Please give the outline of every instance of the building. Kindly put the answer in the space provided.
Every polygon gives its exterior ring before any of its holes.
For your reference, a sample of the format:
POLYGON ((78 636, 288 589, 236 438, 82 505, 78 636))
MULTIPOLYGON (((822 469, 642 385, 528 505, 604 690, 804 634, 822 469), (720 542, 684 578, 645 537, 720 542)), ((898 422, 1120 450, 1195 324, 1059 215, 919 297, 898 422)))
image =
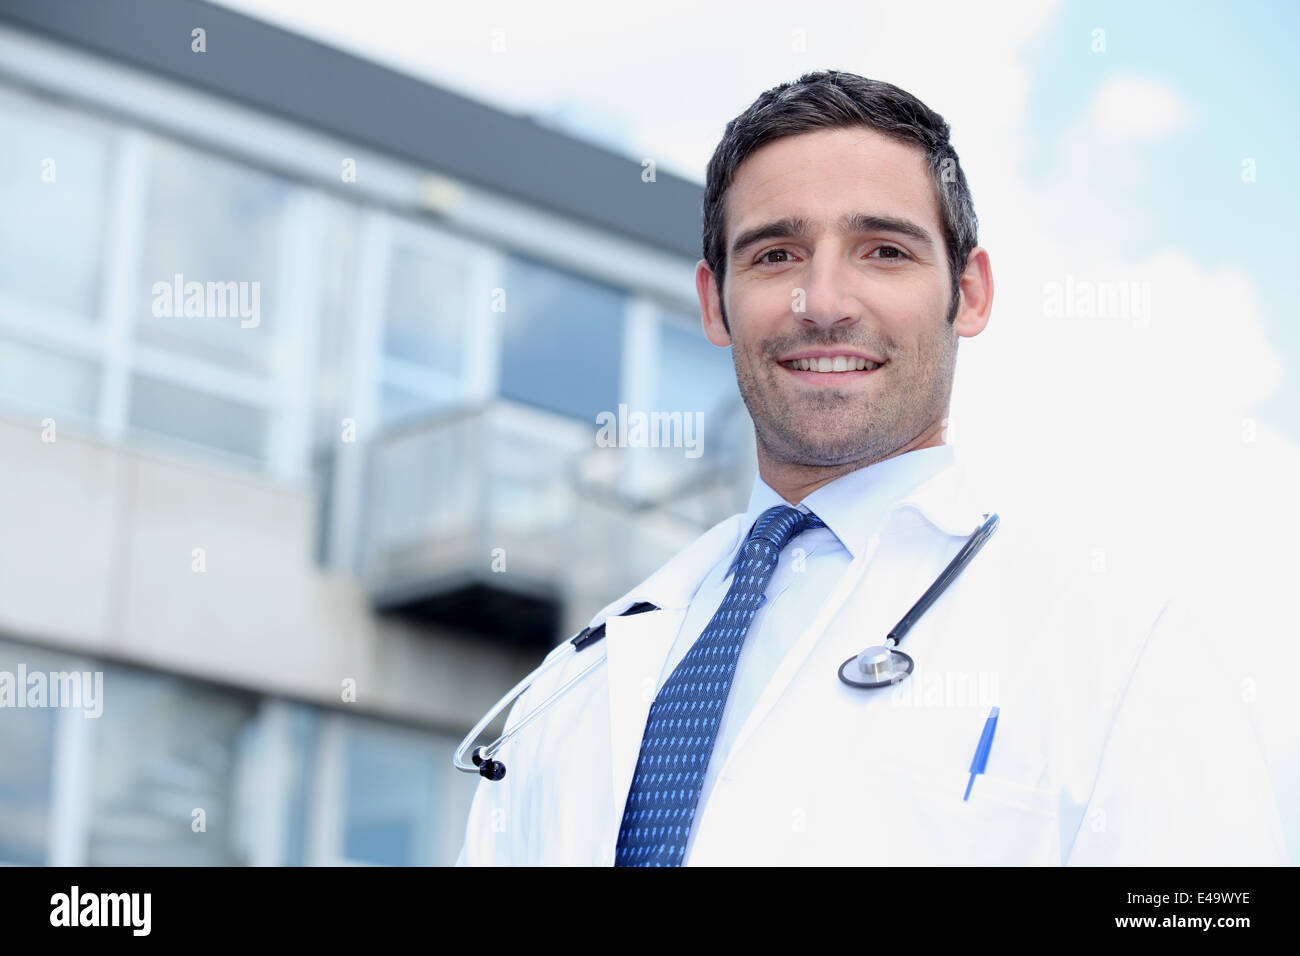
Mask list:
POLYGON ((484 711, 552 646, 710 524, 743 508, 753 474, 752 427, 736 392, 730 355, 701 336, 692 273, 699 254, 700 187, 567 135, 198 0, 6 0, 0 14, 0 504, 0 702, 6 672, 18 696, 0 709, 0 862, 31 864, 437 864, 455 860, 476 778, 452 770, 451 749, 484 711), (33 675, 84 675, 79 707, 27 696, 33 675), (606 448, 600 424, 654 414, 653 427, 606 448))

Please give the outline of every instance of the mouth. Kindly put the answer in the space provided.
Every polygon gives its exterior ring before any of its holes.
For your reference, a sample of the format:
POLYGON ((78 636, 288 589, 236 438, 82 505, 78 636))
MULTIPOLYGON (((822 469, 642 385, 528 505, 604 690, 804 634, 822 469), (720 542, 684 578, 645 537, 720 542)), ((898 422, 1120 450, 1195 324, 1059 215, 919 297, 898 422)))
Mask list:
POLYGON ((859 355, 846 354, 810 356, 782 360, 777 363, 799 379, 810 383, 833 385, 867 377, 881 368, 885 363, 859 355))

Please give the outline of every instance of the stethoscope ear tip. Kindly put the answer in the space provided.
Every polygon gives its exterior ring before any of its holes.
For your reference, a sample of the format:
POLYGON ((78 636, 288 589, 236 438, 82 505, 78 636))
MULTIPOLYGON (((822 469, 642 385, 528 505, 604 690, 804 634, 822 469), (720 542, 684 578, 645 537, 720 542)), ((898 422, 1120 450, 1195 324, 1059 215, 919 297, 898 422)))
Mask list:
POLYGON ((479 770, 479 774, 490 781, 498 781, 504 777, 506 768, 502 762, 490 759, 485 759, 482 754, 483 747, 476 747, 471 756, 471 761, 479 770))

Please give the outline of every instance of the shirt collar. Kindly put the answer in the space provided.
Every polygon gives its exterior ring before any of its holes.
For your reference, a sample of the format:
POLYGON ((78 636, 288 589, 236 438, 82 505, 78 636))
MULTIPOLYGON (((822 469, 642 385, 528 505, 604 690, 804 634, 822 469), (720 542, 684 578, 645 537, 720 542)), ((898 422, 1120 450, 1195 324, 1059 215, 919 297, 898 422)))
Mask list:
MULTIPOLYGON (((817 514, 855 560, 874 533, 900 509, 911 508, 936 527, 948 534, 967 536, 979 525, 982 515, 969 487, 968 481, 951 445, 944 444, 910 451, 852 471, 813 491, 796 508, 817 514)), ((756 474, 740 539, 736 544, 728 572, 733 568, 741 546, 757 518, 770 507, 789 503, 756 474)))

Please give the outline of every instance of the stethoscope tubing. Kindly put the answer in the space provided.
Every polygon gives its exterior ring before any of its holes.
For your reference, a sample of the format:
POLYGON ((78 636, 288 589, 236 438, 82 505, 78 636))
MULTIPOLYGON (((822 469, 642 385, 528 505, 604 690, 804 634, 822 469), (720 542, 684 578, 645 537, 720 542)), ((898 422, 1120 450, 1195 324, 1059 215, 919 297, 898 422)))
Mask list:
MULTIPOLYGON (((577 652, 576 649, 557 655, 532 671, 520 681, 490 709, 467 735, 456 750, 453 757, 453 765, 462 772, 479 773, 479 767, 465 759, 465 753, 488 725, 541 677, 562 662, 566 662, 577 652)), ((483 749, 494 754, 506 739, 504 734, 483 749)), ((525 719, 530 720, 538 711, 534 711, 525 719)))
POLYGON ((968 540, 926 591, 889 633, 886 639, 891 640, 896 647, 916 623, 970 562, 997 528, 1000 520, 998 515, 985 513, 984 522, 968 540))
MULTIPOLYGON (((486 746, 475 749, 471 760, 465 760, 465 754, 489 724, 546 673, 562 663, 567 663, 574 655, 604 640, 604 624, 592 628, 585 628, 567 642, 571 650, 556 655, 526 676, 486 714, 464 738, 453 755, 453 763, 456 769, 469 773, 477 773, 494 780, 504 776, 505 768, 492 759, 504 744, 536 719, 573 687, 607 660, 603 653, 559 687, 511 728, 486 746), (494 766, 498 769, 495 775, 490 772, 494 766)), ((968 540, 921 597, 887 635, 886 641, 893 641, 894 648, 980 550, 999 525, 999 515, 984 513, 984 522, 968 540)), ((641 601, 622 613, 627 614, 653 609, 653 605, 641 601)), ((854 685, 864 690, 883 685, 854 685)))

